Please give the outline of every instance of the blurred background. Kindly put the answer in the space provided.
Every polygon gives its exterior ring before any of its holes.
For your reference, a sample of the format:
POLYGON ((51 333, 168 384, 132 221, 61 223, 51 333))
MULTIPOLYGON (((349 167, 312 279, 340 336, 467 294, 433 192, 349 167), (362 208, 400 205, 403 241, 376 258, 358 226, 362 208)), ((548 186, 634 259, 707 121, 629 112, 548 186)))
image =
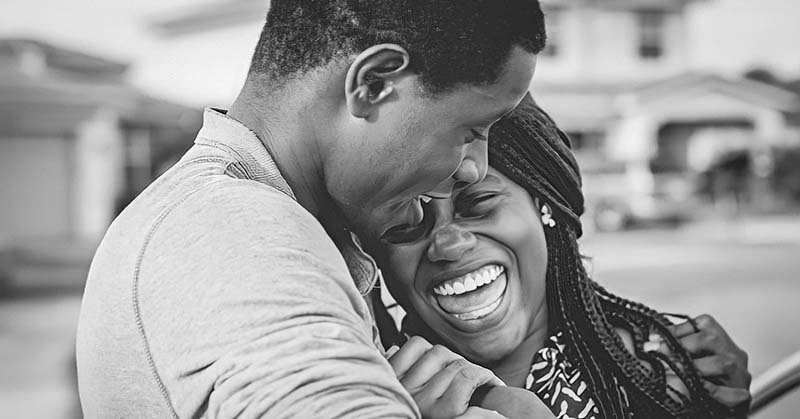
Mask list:
MULTIPOLYGON (((570 135, 583 170, 588 207, 583 252, 592 256, 594 276, 612 290, 669 312, 712 313, 750 355, 751 369, 756 376, 800 347, 800 140, 800 1, 780 0, 543 0, 547 15, 549 45, 541 55, 531 89, 536 99, 570 135)), ((83 284, 94 248, 112 219, 129 201, 188 148, 199 128, 203 106, 229 106, 241 85, 269 3, 264 0, 104 0, 4 0, 0 5, 0 406, 1 416, 51 419, 80 417, 74 374, 74 334, 83 284)), ((795 418, 800 410, 800 394, 790 395, 761 413, 757 418, 795 418)))

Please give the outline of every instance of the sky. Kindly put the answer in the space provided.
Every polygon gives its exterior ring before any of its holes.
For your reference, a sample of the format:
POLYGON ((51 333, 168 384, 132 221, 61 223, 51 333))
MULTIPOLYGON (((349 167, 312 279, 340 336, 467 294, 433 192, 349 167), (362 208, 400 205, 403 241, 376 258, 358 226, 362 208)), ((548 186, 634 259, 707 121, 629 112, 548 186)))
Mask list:
MULTIPOLYGON (((208 0, 1 0, 0 5, 0 37, 29 37, 39 39, 132 64, 134 83, 149 91, 170 87, 151 72, 137 71, 137 67, 156 61, 153 51, 158 49, 160 40, 146 24, 153 18, 190 4, 208 0)), ((754 67, 766 68, 785 78, 800 78, 800 0, 700 0, 689 7, 687 31, 690 42, 689 58, 691 67, 700 70, 711 70, 730 75, 736 75, 754 67)), ((244 39, 249 42, 248 38, 239 36, 236 40, 244 39)))
POLYGON ((783 77, 800 78, 800 5, 799 0, 704 0, 690 6, 688 17, 689 38, 692 42, 690 50, 690 63, 697 68, 706 68, 739 73, 755 67, 764 67, 783 77))

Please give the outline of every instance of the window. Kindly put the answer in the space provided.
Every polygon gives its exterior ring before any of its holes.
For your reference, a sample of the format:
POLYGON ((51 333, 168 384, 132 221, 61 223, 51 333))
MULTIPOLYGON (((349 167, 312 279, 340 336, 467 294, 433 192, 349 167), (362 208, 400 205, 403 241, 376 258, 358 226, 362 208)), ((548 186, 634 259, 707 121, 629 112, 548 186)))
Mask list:
POLYGON ((547 40, 545 48, 542 52, 541 55, 549 57, 556 57, 560 52, 562 39, 562 15, 560 11, 556 10, 551 10, 546 13, 545 19, 547 40))
POLYGON ((639 32, 639 56, 645 59, 656 59, 661 57, 663 53, 664 33, 664 13, 659 11, 640 11, 638 16, 639 32))
POLYGON ((566 133, 569 137, 572 148, 574 152, 583 151, 589 151, 596 152, 601 150, 603 146, 604 133, 599 131, 570 131, 566 133))

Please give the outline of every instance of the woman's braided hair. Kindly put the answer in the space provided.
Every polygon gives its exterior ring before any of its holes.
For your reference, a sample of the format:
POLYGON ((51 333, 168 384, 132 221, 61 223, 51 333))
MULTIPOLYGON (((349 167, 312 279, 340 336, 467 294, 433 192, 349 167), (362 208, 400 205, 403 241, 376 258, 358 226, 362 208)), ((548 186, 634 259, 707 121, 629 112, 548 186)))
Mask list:
POLYGON ((665 316, 641 304, 611 294, 590 278, 583 265, 577 242, 582 233, 580 219, 584 206, 579 169, 571 150, 568 138, 544 111, 540 109, 528 95, 514 112, 496 124, 490 132, 489 159, 491 166, 522 187, 533 197, 551 205, 556 226, 545 228, 548 257, 546 288, 551 331, 561 330, 566 340, 567 355, 580 370, 590 385, 594 400, 604 418, 623 418, 628 410, 640 418, 723 418, 735 416, 731 410, 711 398, 688 354, 667 328, 671 323, 665 316), (668 357, 656 352, 644 352, 643 344, 653 332, 660 334, 673 355, 668 357), (689 390, 688 398, 668 386, 665 376, 665 363, 675 372, 689 390), (628 351, 616 330, 621 327, 631 333, 636 350, 635 356, 628 351))

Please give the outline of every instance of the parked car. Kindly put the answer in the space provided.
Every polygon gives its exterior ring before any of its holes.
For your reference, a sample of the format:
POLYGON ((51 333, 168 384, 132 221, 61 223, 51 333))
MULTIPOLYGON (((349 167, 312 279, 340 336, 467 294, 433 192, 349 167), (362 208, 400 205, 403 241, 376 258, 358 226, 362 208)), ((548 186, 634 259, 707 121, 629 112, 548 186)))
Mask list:
POLYGON ((689 219, 697 204, 694 198, 695 183, 692 175, 684 173, 673 173, 653 174, 648 167, 624 162, 595 159, 580 159, 583 182, 583 190, 586 199, 584 221, 591 228, 601 231, 616 231, 635 225, 669 222, 679 222, 689 219))

